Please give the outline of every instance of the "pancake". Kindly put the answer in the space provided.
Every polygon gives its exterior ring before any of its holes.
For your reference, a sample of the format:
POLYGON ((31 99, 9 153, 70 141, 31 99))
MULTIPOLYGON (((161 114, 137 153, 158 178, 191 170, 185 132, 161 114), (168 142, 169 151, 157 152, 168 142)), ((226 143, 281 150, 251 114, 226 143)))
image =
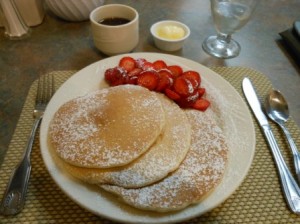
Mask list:
POLYGON ((221 129, 217 126, 215 122, 208 114, 193 110, 187 110, 186 113, 192 127, 192 132, 191 147, 185 159, 176 171, 175 171, 161 181, 146 187, 135 189, 126 189, 118 186, 110 185, 99 185, 104 189, 117 195, 125 202, 130 205, 139 209, 150 210, 161 212, 173 211, 185 208, 191 204, 200 202, 205 197, 219 184, 224 174, 227 162, 228 149, 221 129))
POLYGON ((153 146, 143 155, 129 164, 125 166, 108 169, 84 168, 71 165, 58 158, 54 159, 58 163, 60 167, 68 172, 73 176, 85 182, 93 184, 112 184, 128 188, 135 188, 145 186, 151 184, 160 180, 179 167, 180 164, 185 157, 190 147, 191 129, 189 122, 186 115, 179 107, 179 106, 170 100, 165 96, 161 94, 157 94, 162 104, 164 110, 166 123, 161 135, 158 138, 153 146))
POLYGON ((150 148, 160 134, 165 123, 164 112, 161 103, 156 94, 142 87, 131 85, 123 85, 95 91, 81 97, 71 100, 60 107, 54 116, 50 124, 49 131, 49 141, 51 146, 57 155, 66 162, 76 166, 92 168, 107 168, 121 166, 129 163, 140 156, 150 148))

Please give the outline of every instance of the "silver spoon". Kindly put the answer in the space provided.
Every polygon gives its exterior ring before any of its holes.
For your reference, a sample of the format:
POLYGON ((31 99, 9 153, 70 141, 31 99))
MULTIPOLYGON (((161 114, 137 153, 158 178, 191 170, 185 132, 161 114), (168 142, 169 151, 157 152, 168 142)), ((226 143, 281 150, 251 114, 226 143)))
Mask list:
POLYGON ((285 134, 293 154, 294 164, 298 181, 299 184, 300 182, 300 154, 289 132, 285 126, 284 123, 288 120, 289 116, 289 112, 288 105, 284 97, 281 93, 280 91, 272 89, 269 93, 266 98, 265 103, 265 108, 268 115, 270 119, 271 119, 281 127, 284 133, 285 134))

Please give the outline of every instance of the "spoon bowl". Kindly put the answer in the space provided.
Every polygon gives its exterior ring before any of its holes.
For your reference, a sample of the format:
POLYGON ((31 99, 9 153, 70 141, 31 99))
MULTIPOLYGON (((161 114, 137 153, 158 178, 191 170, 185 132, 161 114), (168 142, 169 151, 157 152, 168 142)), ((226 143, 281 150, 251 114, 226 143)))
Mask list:
POLYGON ((288 120, 289 116, 289 111, 288 104, 284 97, 279 90, 272 89, 267 96, 265 107, 266 111, 268 115, 273 121, 278 122, 285 122, 288 120))
POLYGON ((284 97, 279 90, 272 89, 267 96, 265 102, 265 109, 267 114, 269 118, 279 125, 282 129, 287 139, 291 149, 293 155, 294 163, 295 168, 298 181, 299 185, 300 183, 300 154, 292 137, 289 132, 285 126, 285 122, 287 121, 289 117, 289 113, 288 104, 284 97))

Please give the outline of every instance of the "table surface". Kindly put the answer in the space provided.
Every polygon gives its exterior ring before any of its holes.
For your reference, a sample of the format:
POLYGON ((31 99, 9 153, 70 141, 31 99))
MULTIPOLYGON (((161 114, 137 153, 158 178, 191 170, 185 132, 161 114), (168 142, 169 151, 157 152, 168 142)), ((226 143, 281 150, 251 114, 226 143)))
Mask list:
MULTIPOLYGON (((204 39, 209 35, 215 34, 213 23, 210 11, 210 1, 188 0, 166 0, 162 1, 156 0, 147 1, 125 0, 107 0, 105 4, 114 3, 126 4, 135 7, 140 15, 140 42, 133 52, 155 52, 168 53, 190 59, 207 66, 239 66, 252 68, 266 75, 270 80, 275 88, 279 89, 287 98, 293 119, 300 127, 300 103, 299 99, 300 93, 300 66, 283 46, 279 33, 290 28, 295 20, 299 20, 300 0, 278 0, 260 1, 252 19, 249 23, 233 36, 240 43, 242 50, 238 57, 226 60, 213 58, 205 53, 201 46, 204 39), (189 26, 191 30, 191 35, 181 50, 172 53, 161 51, 155 47, 149 31, 151 24, 164 19, 178 20, 189 26)), ((62 20, 47 11, 46 15, 42 24, 32 28, 31 36, 27 39, 16 41, 9 40, 4 37, 4 29, 0 27, 0 116, 1 120, 0 125, 0 165, 10 142, 29 88, 34 80, 46 73, 57 70, 79 70, 92 63, 107 57, 97 50, 94 46, 91 34, 89 21, 73 23, 62 20)))

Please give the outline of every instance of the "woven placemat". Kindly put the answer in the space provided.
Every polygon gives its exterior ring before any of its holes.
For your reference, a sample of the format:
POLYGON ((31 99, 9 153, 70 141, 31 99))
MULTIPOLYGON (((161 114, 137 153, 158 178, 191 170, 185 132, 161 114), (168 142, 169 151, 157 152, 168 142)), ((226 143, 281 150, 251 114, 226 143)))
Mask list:
MULTIPOLYGON (((184 223, 291 223, 300 222, 300 216, 291 213, 286 205, 284 198, 282 194, 276 168, 270 151, 256 122, 254 122, 256 131, 256 150, 254 159, 249 173, 242 184, 233 195, 217 208, 199 217, 184 223)), ((32 153, 32 171, 27 196, 27 200, 23 211, 18 215, 11 217, 0 216, 0 223, 102 223, 108 224, 113 222, 94 215, 80 207, 72 201, 59 189, 51 178, 43 163, 40 152, 38 139, 39 133, 37 133, 32 153)), ((17 164, 22 154, 28 138, 33 120, 32 113, 37 86, 37 82, 34 82, 31 87, 10 145, 0 171, 0 197, 1 199, 13 167, 17 164)), ((271 87, 270 83, 265 76, 258 72, 248 68, 236 67, 217 67, 212 69, 221 75, 233 85, 244 99, 241 88, 241 82, 244 76, 250 77, 258 93, 261 97, 265 96, 271 87)), ((292 167, 292 161, 289 149, 284 137, 276 125, 271 123, 276 139, 277 139, 288 166, 292 167)), ((76 71, 54 71, 56 89, 76 71)), ((290 119, 287 126, 299 148, 300 148, 300 131, 294 121, 290 119)))

